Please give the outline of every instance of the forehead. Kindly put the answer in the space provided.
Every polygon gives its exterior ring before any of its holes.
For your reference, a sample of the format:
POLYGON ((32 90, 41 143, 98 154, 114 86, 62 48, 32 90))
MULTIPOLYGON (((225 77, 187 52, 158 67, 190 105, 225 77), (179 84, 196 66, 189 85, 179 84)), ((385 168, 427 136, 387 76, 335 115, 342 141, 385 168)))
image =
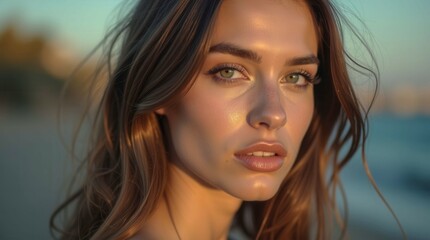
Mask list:
POLYGON ((212 44, 229 41, 228 42, 249 44, 253 46, 264 47, 269 44, 271 48, 279 48, 284 50, 290 46, 295 48, 300 47, 297 45, 303 45, 309 48, 313 51, 316 51, 317 45, 316 33, 312 16, 307 5, 303 1, 287 0, 225 0, 222 4, 215 23, 214 33, 212 37, 212 44))

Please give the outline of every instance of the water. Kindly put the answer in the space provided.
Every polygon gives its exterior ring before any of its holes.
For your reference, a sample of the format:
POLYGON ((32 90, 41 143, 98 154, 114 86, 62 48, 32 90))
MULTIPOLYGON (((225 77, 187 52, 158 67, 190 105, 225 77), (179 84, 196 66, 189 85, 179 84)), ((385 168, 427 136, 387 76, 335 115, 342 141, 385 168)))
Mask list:
MULTIPOLYGON (((430 239, 430 116, 400 117, 387 114, 381 114, 371 117, 371 130, 368 141, 367 159, 373 175, 380 189, 398 216, 410 239, 430 239)), ((360 157, 356 155, 343 174, 350 209, 351 221, 355 228, 364 229, 371 233, 382 234, 389 239, 400 239, 400 231, 388 210, 371 186, 363 169, 360 157)))
MULTIPOLYGON (((54 112, 44 112, 12 116, 0 115, 0 239, 50 239, 48 224, 49 215, 62 198, 60 192, 66 187, 64 180, 70 171, 66 151, 59 142, 54 112)), ((368 148, 368 161, 374 176, 383 194, 387 198, 403 225, 410 239, 430 239, 430 116, 401 117, 385 114, 380 114, 372 117, 371 121, 372 125, 368 148)), ((362 167, 360 158, 356 156, 343 172, 345 188, 348 195, 351 235, 351 239, 401 239, 400 231, 390 213, 372 188, 362 167)), ((72 126, 65 125, 70 130, 72 126)))

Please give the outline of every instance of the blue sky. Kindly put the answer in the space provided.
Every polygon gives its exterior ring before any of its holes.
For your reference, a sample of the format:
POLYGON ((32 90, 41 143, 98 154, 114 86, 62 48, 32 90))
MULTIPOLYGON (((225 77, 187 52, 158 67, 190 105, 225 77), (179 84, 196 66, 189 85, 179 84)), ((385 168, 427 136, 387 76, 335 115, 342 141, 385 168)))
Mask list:
MULTIPOLYGON (((370 30, 374 40, 374 49, 381 71, 382 87, 389 87, 393 84, 402 84, 418 86, 425 85, 430 85, 427 70, 430 65, 430 48, 429 44, 430 34, 430 14, 426 13, 430 10, 430 1, 424 0, 336 0, 352 9, 365 23, 370 30)), ((41 31, 58 40, 66 42, 75 47, 80 53, 86 53, 101 39, 108 26, 114 22, 115 18, 113 14, 115 8, 123 1, 107 0, 60 0, 39 0, 35 1, 27 0, 1 0, 0 5, 0 28, 10 21, 15 22, 23 31, 36 32, 41 31)))
POLYGON ((23 33, 27 32, 31 33, 36 32, 42 32, 53 38, 73 44, 80 51, 86 52, 99 42, 111 22, 111 18, 113 11, 118 5, 120 1, 110 0, 58 0, 39 0, 35 1, 29 0, 2 0, 0 3, 0 28, 11 21, 15 22, 21 28, 23 33))
POLYGON ((372 33, 376 46, 375 50, 381 70, 382 79, 387 83, 398 83, 406 84, 408 83, 429 85, 428 69, 430 64, 430 48, 429 44, 430 34, 430 16, 428 12, 430 9, 430 1, 424 0, 348 0, 350 6, 354 6, 360 17, 365 23, 372 33))

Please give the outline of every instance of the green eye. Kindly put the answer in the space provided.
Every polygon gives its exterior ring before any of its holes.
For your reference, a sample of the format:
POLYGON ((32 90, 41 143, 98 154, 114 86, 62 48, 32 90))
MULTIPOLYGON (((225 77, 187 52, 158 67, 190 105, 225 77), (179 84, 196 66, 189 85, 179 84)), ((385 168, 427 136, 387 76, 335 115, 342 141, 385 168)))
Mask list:
POLYGON ((249 75, 245 68, 239 64, 225 63, 214 67, 207 72, 207 74, 212 76, 212 77, 216 82, 223 83, 227 83, 229 84, 234 83, 238 83, 245 80, 249 80, 249 75))
POLYGON ((222 69, 219 73, 221 77, 226 78, 230 78, 234 76, 235 69, 234 71, 234 69, 225 68, 227 69, 222 69))
POLYGON ((286 77, 285 79, 286 83, 290 83, 294 84, 299 82, 301 75, 299 74, 291 74, 287 76, 286 77))
POLYGON ((298 72, 293 72, 289 74, 284 76, 280 81, 280 83, 285 85, 286 86, 292 86, 296 88, 303 89, 305 89, 312 81, 313 80, 311 76, 307 71, 302 70, 298 72))
POLYGON ((281 83, 297 85, 305 85, 309 83, 312 80, 310 74, 306 72, 302 71, 303 72, 297 72, 291 73, 282 78, 281 83))

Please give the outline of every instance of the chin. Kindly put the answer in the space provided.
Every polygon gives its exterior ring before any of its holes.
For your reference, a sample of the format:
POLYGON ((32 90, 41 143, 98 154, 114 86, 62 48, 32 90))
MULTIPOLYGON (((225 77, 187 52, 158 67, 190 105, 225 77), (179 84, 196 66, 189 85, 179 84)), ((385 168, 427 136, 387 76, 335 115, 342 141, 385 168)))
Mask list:
POLYGON ((229 194, 244 201, 265 201, 270 199, 278 192, 281 182, 274 182, 273 179, 262 179, 251 182, 243 183, 244 184, 237 189, 234 189, 238 191, 234 191, 229 192, 229 194))

